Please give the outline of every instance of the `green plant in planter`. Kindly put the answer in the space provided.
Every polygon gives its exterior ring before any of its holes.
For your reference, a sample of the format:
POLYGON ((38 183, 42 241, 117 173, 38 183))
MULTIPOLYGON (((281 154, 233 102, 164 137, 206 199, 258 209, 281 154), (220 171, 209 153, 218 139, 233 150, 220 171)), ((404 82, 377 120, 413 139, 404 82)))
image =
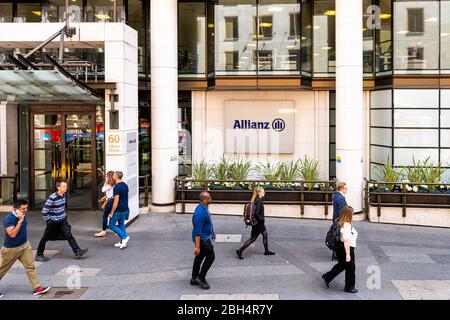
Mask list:
MULTIPOLYGON (((437 183, 441 182, 441 178, 444 173, 445 173, 447 169, 443 168, 442 168, 440 163, 436 165, 430 161, 429 162, 430 158, 429 156, 427 159, 423 161, 422 170, 422 178, 424 183, 437 183)), ((429 190, 434 191, 437 189, 437 185, 431 185, 430 187, 429 185, 429 190)))
POLYGON ((219 162, 215 165, 214 169, 214 173, 215 179, 220 180, 227 180, 228 178, 229 170, 229 166, 230 166, 226 159, 223 157, 222 157, 219 162))
POLYGON ((280 174, 281 164, 279 163, 273 163, 268 160, 267 159, 266 163, 262 163, 260 162, 257 166, 256 164, 255 170, 257 174, 260 179, 265 180, 274 181, 279 179, 280 178, 280 174))
POLYGON ((290 161, 281 163, 280 168, 280 179, 283 180, 296 180, 300 178, 302 169, 302 164, 301 160, 294 161, 292 160, 290 161))
POLYGON ((252 165, 250 161, 246 161, 240 158, 237 159, 237 160, 229 165, 228 172, 228 178, 232 180, 246 180, 251 170, 252 165))
POLYGON ((406 167, 406 173, 407 179, 411 182, 423 182, 423 172, 420 159, 417 163, 413 155, 413 166, 411 167, 406 167))
MULTIPOLYGON (((192 176, 193 180, 208 180, 213 178, 214 174, 214 165, 212 164, 207 163, 205 160, 201 160, 201 161, 192 165, 192 176)), ((197 182, 193 185, 199 187, 204 187, 206 183, 204 183, 197 182)))
MULTIPOLYGON (((300 161, 301 165, 300 176, 303 180, 308 181, 317 181, 321 179, 321 176, 319 166, 319 162, 313 159, 309 159, 305 154, 305 157, 301 160, 300 161)), ((314 184, 315 183, 307 183, 306 185, 309 191, 313 188, 314 184)))
POLYGON ((404 169, 405 168, 398 169, 393 166, 391 161, 390 160, 390 155, 388 155, 386 162, 380 167, 376 167, 376 169, 380 171, 380 175, 382 178, 384 182, 392 182, 392 184, 387 184, 387 188, 392 192, 395 188, 395 184, 394 183, 399 181, 403 175, 404 169))

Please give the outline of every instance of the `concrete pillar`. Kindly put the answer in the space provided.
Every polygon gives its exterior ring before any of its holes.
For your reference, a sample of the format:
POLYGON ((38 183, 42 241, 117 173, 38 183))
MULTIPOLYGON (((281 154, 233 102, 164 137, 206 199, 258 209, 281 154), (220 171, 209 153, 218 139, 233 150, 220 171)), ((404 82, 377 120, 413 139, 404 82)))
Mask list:
POLYGON ((363 111, 364 106, 363 95, 363 69, 362 65, 363 59, 362 20, 362 0, 336 0, 336 7, 336 153, 337 161, 336 168, 338 181, 344 181, 348 183, 347 203, 358 212, 362 211, 363 195, 363 175, 364 171, 363 160, 363 144, 364 134, 363 111))
POLYGON ((177 0, 151 0, 151 119, 152 161, 152 202, 151 211, 171 211, 174 207, 174 179, 178 173, 178 68, 177 55, 178 51, 177 26, 177 0))
MULTIPOLYGON (((18 160, 18 125, 17 127, 18 119, 18 106, 16 102, 0 101, 0 175, 13 176, 17 173, 17 168, 16 164, 18 160)), ((12 180, 3 180, 0 186, 2 189, 0 193, 2 196, 0 200, 4 202, 12 199, 13 193, 13 189, 12 180)))
POLYGON ((116 87, 115 91, 105 90, 105 143, 106 147, 105 154, 105 171, 122 171, 124 175, 124 181, 129 185, 129 196, 130 220, 139 214, 138 167, 138 138, 137 134, 138 128, 138 74, 137 31, 123 23, 107 23, 105 27, 105 82, 115 83, 116 87), (111 120, 110 111, 112 107, 110 95, 115 93, 118 99, 114 103, 114 109, 118 111, 118 128, 111 128, 111 120))

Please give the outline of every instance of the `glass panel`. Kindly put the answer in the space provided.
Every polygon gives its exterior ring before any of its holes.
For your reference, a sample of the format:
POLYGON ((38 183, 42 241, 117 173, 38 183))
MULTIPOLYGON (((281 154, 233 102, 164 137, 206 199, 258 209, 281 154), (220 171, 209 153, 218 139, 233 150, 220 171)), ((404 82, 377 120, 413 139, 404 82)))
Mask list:
POLYGON ((450 130, 441 130, 441 147, 446 147, 450 148, 450 130))
MULTIPOLYGON (((179 6, 178 47, 178 61, 179 73, 183 74, 204 75, 206 74, 206 51, 205 47, 206 43, 206 28, 205 5, 204 3, 189 3, 181 2, 179 6)), ((225 35, 228 36, 228 28, 225 35)))
POLYGON ((394 90, 394 108, 439 108, 439 90, 433 90, 403 89, 401 90, 394 90))
MULTIPOLYGON (((114 22, 114 3, 110 0, 87 0, 86 11, 86 22, 114 22)), ((123 0, 116 0, 116 21, 120 22, 121 21, 125 21, 125 13, 123 4, 123 0)))
POLYGON ((314 59, 314 74, 317 76, 326 76, 335 73, 335 18, 336 14, 334 1, 326 0, 315 0, 314 3, 313 24, 314 40, 314 59))
POLYGON ((301 24, 301 30, 302 34, 301 39, 301 51, 302 75, 311 76, 312 70, 312 34, 313 30, 312 25, 312 3, 308 0, 302 0, 301 15, 302 19, 301 24))
POLYGON ((18 0, 17 7, 17 16, 14 18, 14 22, 41 22, 41 18, 42 14, 41 9, 41 1, 39 0, 18 0))
POLYGON ((450 128, 450 110, 441 110, 441 128, 450 128))
POLYGON ((49 115, 39 114, 35 114, 34 117, 34 127, 37 128, 42 128, 60 126, 61 124, 61 115, 47 114, 49 115))
POLYGON ((371 126, 392 127, 392 111, 390 110, 371 110, 371 126))
POLYGON ((179 101, 178 115, 179 129, 178 135, 179 137, 178 141, 179 165, 179 175, 185 175, 189 174, 192 162, 192 123, 191 102, 190 98, 180 98, 179 101))
POLYGON ((97 192, 100 197, 101 193, 101 189, 103 185, 105 173, 105 165, 104 167, 105 161, 104 156, 105 134, 104 111, 103 107, 97 106, 96 109, 96 143, 97 177, 97 192))
POLYGON ((445 69, 450 70, 450 0, 442 0, 441 3, 441 33, 441 69, 445 69))
POLYGON ((375 32, 376 34, 376 69, 377 75, 389 74, 392 70, 392 0, 380 0, 379 4, 381 11, 380 15, 380 19, 381 25, 379 29, 377 28, 375 32))
POLYGON ((373 180, 382 181, 384 177, 382 175, 383 166, 381 165, 375 164, 371 164, 370 167, 370 178, 373 180))
POLYGON ((392 129, 371 128, 371 139, 370 143, 373 144, 388 146, 392 146, 392 129))
POLYGON ((378 91, 375 91, 371 92, 371 108, 392 108, 392 90, 382 90, 378 91))
POLYGON ((394 139, 395 147, 439 147, 438 134, 438 129, 394 129, 394 139))
POLYGON ((215 31, 214 9, 214 4, 208 2, 207 5, 207 11, 208 9, 207 18, 207 38, 208 46, 207 51, 208 57, 207 62, 208 60, 208 76, 212 76, 214 74, 215 62, 215 39, 215 34, 214 29, 215 31))
POLYGON ((151 111, 148 104, 145 106, 139 106, 139 135, 138 139, 139 143, 139 175, 142 176, 150 174, 151 170, 151 135, 150 137, 151 130, 151 126, 150 117, 151 111))
POLYGON ((450 108, 450 90, 441 90, 441 108, 450 108))
POLYGON ((55 191, 54 190, 50 191, 50 190, 46 191, 37 191, 34 193, 34 197, 35 205, 37 208, 42 208, 50 195, 51 194, 55 191))
POLYGON ((35 129, 34 132, 34 148, 52 148, 53 145, 57 144, 59 145, 61 141, 61 133, 60 129, 35 129))
POLYGON ((55 185, 55 179, 52 168, 48 169, 50 170, 36 170, 36 168, 34 172, 35 176, 35 190, 48 190, 50 191, 54 189, 55 185))
POLYGON ((66 127, 69 128, 82 128, 91 127, 91 118, 89 114, 76 114, 72 115, 66 115, 66 127))
POLYGON ((439 115, 438 110, 394 110, 394 123, 395 127, 408 127, 412 128, 417 127, 438 127, 438 123, 439 115))
MULTIPOLYGON (((65 0, 44 0, 42 10, 42 22, 64 22, 65 4, 65 0)), ((70 22, 81 22, 83 13, 83 0, 70 0, 68 10, 70 22)))
MULTIPOLYGON (((441 163, 445 166, 450 166, 450 149, 441 149, 441 163)), ((447 181, 449 181, 450 179, 450 171, 449 169, 446 173, 447 181)))
POLYGON ((0 0, 0 23, 5 22, 12 22, 12 18, 13 10, 12 1, 10 0, 0 0))
POLYGON ((374 36, 374 31, 373 26, 368 27, 366 24, 370 14, 366 10, 372 5, 372 0, 363 0, 363 72, 368 75, 372 75, 373 69, 373 64, 374 36))
POLYGON ((394 149, 394 157, 396 166, 408 166, 413 165, 413 155, 416 162, 420 160, 422 161, 430 157, 430 161, 436 163, 438 162, 438 157, 439 149, 416 149, 410 148, 412 149, 394 149))
POLYGON ((374 162, 382 164, 386 162, 389 155, 392 160, 392 148, 383 147, 373 146, 372 146, 370 147, 371 151, 371 162, 374 162))
POLYGON ((142 0, 128 0, 128 22, 127 24, 138 32, 138 73, 146 73, 145 56, 145 44, 146 38, 145 15, 145 7, 142 0))
POLYGON ((395 66, 396 70, 437 70, 439 67, 439 1, 422 1, 400 0, 395 2, 394 12, 395 22, 395 66))
POLYGON ((255 74, 256 66, 256 61, 253 59, 256 48, 256 37, 253 33, 254 25, 254 18, 256 15, 256 0, 218 0, 215 9, 215 45, 216 55, 215 59, 216 67, 216 74, 255 74))
POLYGON ((264 71, 259 74, 288 74, 292 73, 297 74, 300 67, 300 6, 296 0, 283 0, 279 1, 267 0, 260 0, 258 8, 259 22, 254 16, 253 25, 253 33, 254 37, 258 37, 258 71, 264 71))

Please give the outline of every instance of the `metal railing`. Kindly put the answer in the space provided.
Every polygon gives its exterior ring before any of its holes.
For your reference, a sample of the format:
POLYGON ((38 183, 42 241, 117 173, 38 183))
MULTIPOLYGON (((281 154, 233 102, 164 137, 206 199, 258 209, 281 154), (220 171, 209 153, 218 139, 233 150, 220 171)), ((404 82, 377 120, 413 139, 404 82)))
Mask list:
POLYGON ((139 183, 141 179, 144 179, 144 184, 143 186, 139 186, 139 199, 144 199, 144 203, 145 207, 148 207, 149 203, 149 198, 151 190, 151 186, 149 184, 149 178, 152 176, 149 174, 145 174, 147 175, 139 176, 139 183), (143 190, 143 192, 140 191, 143 190), (140 195, 143 194, 143 196, 140 195))
POLYGON ((364 197, 367 210, 372 206, 377 208, 377 216, 381 217, 381 207, 401 207, 403 217, 406 217, 407 208, 450 208, 450 183, 433 183, 411 182, 381 182, 364 179, 365 181, 364 197))
POLYGON ((304 215, 306 205, 323 205, 325 210, 325 215, 328 216, 329 210, 328 206, 332 205, 332 198, 337 186, 337 181, 316 181, 294 180, 278 180, 274 181, 268 180, 188 180, 178 177, 174 179, 175 185, 175 204, 181 203, 181 212, 185 213, 187 203, 197 203, 199 193, 203 191, 208 191, 212 196, 214 203, 233 204, 244 204, 250 201, 254 187, 260 185, 265 188, 265 204, 301 205, 301 215, 304 215), (230 189, 225 187, 222 189, 216 188, 226 184, 244 185, 247 188, 239 189, 230 189), (321 188, 308 188, 308 186, 318 186, 321 188), (219 194, 223 197, 230 199, 220 199, 219 194), (278 185, 278 189, 272 188, 278 185), (190 188, 187 184, 192 185, 190 188))
POLYGON ((14 203, 17 199, 18 189, 18 175, 14 176, 0 176, 0 188, 4 181, 11 181, 9 182, 13 185, 12 192, 12 200, 14 203))

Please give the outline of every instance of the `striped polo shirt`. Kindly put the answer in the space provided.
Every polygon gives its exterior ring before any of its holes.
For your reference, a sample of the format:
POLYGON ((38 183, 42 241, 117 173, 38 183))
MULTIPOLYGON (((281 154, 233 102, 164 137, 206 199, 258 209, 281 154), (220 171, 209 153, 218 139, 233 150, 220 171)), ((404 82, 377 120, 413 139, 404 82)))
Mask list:
POLYGON ((47 201, 46 202, 42 210, 42 214, 45 221, 61 221, 65 219, 66 217, 65 208, 65 204, 66 200, 64 196, 59 196, 56 192, 52 194, 51 194, 47 201))

